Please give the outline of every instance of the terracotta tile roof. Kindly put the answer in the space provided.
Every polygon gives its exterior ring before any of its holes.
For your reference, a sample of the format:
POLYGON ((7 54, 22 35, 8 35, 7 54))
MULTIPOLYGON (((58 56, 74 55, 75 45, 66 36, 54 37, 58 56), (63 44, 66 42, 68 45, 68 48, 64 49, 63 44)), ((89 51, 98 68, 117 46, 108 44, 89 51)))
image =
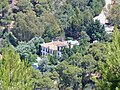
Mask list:
POLYGON ((68 45, 67 41, 62 42, 60 41, 52 41, 54 42, 45 43, 40 45, 46 48, 48 48, 52 50, 57 50, 57 47, 60 46, 68 46, 68 45))

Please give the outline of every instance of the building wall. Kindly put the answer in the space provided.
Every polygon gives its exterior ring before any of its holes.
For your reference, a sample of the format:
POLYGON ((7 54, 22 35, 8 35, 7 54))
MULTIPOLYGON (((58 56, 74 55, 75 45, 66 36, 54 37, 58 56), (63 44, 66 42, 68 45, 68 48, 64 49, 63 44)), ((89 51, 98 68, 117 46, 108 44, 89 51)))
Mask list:
POLYGON ((46 55, 50 54, 48 55, 53 55, 53 54, 57 56, 59 59, 62 55, 62 51, 61 53, 62 48, 64 48, 64 46, 59 46, 57 47, 57 51, 54 51, 49 49, 42 46, 41 45, 41 50, 42 56, 46 55))
POLYGON ((42 46, 41 47, 41 52, 43 56, 46 55, 50 54, 51 56, 53 54, 53 50, 51 50, 42 46))
POLYGON ((62 54, 61 50, 66 47, 64 46, 58 46, 57 49, 58 47, 56 54, 56 55, 59 59, 62 55, 62 54))
POLYGON ((45 47, 41 47, 41 51, 42 55, 47 55, 46 48, 45 47))

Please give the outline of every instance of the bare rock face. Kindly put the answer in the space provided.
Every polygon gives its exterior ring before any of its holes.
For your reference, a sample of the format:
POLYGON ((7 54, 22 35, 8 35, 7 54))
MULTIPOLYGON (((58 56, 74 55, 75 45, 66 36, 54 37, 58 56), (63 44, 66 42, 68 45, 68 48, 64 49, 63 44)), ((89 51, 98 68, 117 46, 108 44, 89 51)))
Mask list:
POLYGON ((99 20, 101 24, 105 25, 105 24, 107 20, 107 16, 105 14, 109 12, 109 6, 113 5, 112 4, 112 0, 105 0, 105 4, 106 3, 103 9, 99 15, 99 16, 94 17, 94 20, 99 20))
POLYGON ((101 24, 103 24, 105 27, 105 31, 108 33, 112 33, 114 26, 110 26, 106 24, 110 22, 108 21, 107 17, 109 13, 110 8, 112 7, 113 3, 114 0, 105 0, 105 4, 106 3, 104 7, 103 8, 103 9, 99 15, 95 17, 94 16, 94 20, 99 20, 101 24))

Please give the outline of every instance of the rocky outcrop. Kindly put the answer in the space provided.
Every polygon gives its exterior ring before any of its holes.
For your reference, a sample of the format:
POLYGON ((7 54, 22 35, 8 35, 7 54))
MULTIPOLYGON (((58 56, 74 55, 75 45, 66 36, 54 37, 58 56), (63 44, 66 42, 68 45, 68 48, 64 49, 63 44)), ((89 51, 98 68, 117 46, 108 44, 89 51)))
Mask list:
POLYGON ((109 12, 110 8, 112 8, 113 3, 114 5, 114 0, 105 0, 105 4, 106 3, 104 7, 103 8, 103 9, 99 15, 95 17, 94 16, 94 20, 99 20, 101 24, 105 26, 105 30, 107 33, 111 33, 112 32, 114 27, 112 26, 107 25, 107 23, 109 23, 108 19, 107 21, 107 16, 109 12))

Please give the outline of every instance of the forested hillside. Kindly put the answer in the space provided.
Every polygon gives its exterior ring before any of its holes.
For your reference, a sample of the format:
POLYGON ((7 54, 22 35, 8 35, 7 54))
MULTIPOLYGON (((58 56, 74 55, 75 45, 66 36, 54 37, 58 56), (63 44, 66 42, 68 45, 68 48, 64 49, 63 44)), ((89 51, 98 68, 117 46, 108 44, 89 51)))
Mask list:
POLYGON ((0 0, 0 89, 3 90, 38 90, 36 89, 43 90, 119 90, 120 88, 120 31, 119 33, 120 25, 120 0, 112 0, 112 5, 108 5, 108 13, 106 10, 107 24, 109 26, 113 26, 114 28, 113 32, 109 34, 105 30, 105 25, 101 24, 99 20, 94 20, 94 17, 98 16, 104 8, 105 4, 105 0, 0 0), (55 38, 64 38, 64 40, 77 40, 79 43, 79 45, 74 45, 73 48, 69 47, 62 50, 62 57, 58 58, 54 55, 41 56, 41 50, 40 44, 50 42, 57 39, 55 38), (36 70, 32 68, 33 63, 37 62, 38 64, 38 69, 36 70), (42 59, 38 62, 36 61, 37 56, 42 59))

